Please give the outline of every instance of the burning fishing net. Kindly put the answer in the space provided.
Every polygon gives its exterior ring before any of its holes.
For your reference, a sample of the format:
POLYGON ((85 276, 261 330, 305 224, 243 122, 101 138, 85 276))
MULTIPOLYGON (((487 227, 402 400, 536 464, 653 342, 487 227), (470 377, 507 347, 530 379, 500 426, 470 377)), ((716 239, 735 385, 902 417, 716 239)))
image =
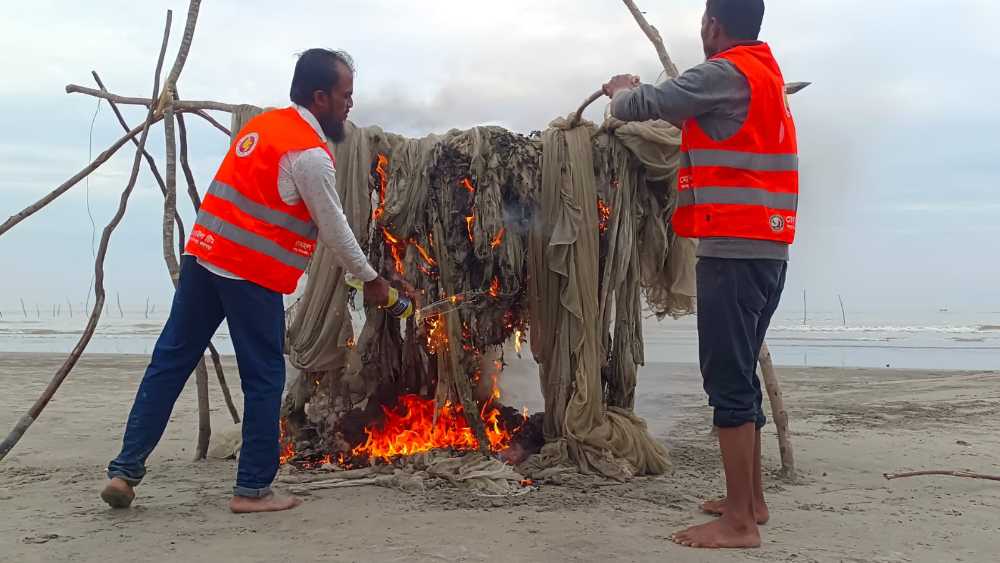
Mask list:
POLYGON ((384 276, 404 278, 421 292, 424 303, 445 302, 444 314, 401 323, 376 308, 366 310, 364 328, 354 335, 343 271, 322 244, 313 259, 304 293, 289 314, 288 352, 291 363, 302 371, 285 402, 286 443, 299 458, 330 456, 348 464, 379 463, 434 450, 497 452, 509 447, 527 425, 527 416, 502 403, 497 380, 503 370, 505 343, 519 348, 527 340, 539 366, 546 411, 537 423, 547 445, 520 467, 526 474, 562 466, 624 480, 635 474, 660 474, 668 468, 666 450, 649 436, 644 423, 632 413, 637 368, 643 363, 641 294, 656 314, 682 315, 693 311, 693 244, 673 236, 667 223, 675 205, 679 132, 667 123, 568 127, 559 119, 543 135, 527 137, 494 126, 413 139, 348 124, 346 141, 334 147, 338 164, 338 188, 349 222, 371 261, 384 276))

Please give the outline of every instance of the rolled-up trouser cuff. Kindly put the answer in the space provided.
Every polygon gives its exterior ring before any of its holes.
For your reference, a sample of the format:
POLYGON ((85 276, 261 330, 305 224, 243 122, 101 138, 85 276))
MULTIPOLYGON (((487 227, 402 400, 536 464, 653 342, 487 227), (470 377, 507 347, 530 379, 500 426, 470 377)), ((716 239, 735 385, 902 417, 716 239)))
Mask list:
POLYGON ((271 495, 272 491, 270 487, 260 488, 259 489, 237 486, 234 487, 233 492, 234 496, 253 498, 263 498, 271 495))
POLYGON ((713 424, 720 428, 735 428, 753 422, 758 430, 762 429, 767 423, 767 417, 759 410, 755 409, 741 410, 715 409, 713 417, 713 424))
POLYGON ((141 474, 131 473, 126 472, 120 468, 114 467, 109 467, 107 470, 107 475, 108 479, 120 478, 131 486, 134 487, 139 485, 144 477, 145 471, 142 471, 141 474))

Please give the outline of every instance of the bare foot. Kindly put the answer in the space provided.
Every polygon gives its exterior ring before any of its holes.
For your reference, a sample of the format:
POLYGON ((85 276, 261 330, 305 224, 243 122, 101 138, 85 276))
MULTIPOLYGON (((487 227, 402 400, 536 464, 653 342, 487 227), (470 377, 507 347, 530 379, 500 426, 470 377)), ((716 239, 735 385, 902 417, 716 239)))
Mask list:
POLYGON ((110 480, 104 489, 101 493, 101 497, 111 508, 118 509, 124 509, 129 507, 135 498, 134 488, 122 479, 117 477, 110 480))
MULTIPOLYGON (((718 516, 722 516, 725 512, 726 508, 726 498, 704 502, 700 509, 706 513, 718 516)), ((756 521, 758 525, 764 525, 768 523, 769 519, 769 510, 767 504, 763 501, 754 505, 756 521)))
POLYGON ((302 504, 302 500, 294 496, 279 496, 271 494, 266 497, 257 498, 234 496, 230 503, 230 508, 233 513, 241 514, 246 513, 273 512, 289 510, 294 508, 302 504))
POLYGON ((761 546, 761 538, 756 525, 744 526, 731 522, 729 518, 724 517, 713 522, 689 528, 683 531, 673 534, 670 538, 673 542, 687 547, 716 549, 723 548, 755 548, 761 546))

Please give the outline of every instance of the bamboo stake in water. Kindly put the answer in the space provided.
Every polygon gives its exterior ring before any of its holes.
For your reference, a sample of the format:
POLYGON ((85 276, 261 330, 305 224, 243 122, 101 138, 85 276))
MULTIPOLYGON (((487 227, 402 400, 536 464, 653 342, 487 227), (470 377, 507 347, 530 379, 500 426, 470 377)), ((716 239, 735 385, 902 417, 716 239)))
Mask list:
POLYGON ((847 324, 846 315, 846 310, 845 308, 843 299, 841 295, 838 295, 838 300, 839 300, 842 312, 843 324, 846 328, 847 324))
POLYGON ((803 325, 807 325, 807 295, 806 290, 803 290, 803 325))

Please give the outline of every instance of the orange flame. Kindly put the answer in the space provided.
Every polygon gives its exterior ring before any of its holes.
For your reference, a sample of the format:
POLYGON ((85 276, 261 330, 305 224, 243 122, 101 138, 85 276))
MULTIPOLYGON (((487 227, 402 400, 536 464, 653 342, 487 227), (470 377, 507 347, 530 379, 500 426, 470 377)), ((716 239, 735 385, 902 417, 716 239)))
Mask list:
POLYGON ((612 210, 602 199, 598 198, 597 205, 599 216, 599 229, 602 234, 606 232, 609 222, 612 210))
POLYGON ((375 172, 379 180, 379 205, 373 212, 373 219, 377 221, 384 214, 387 195, 388 173, 387 169, 388 159, 384 154, 380 153, 377 156, 377 162, 375 172))
POLYGON ((499 297, 500 292, 501 288, 500 281, 498 277, 494 277, 489 288, 488 293, 490 296, 495 298, 499 297))
POLYGON ((473 229, 475 221, 475 215, 468 215, 465 219, 467 225, 468 237, 470 241, 474 243, 473 229))
POLYGON ((522 342, 523 334, 520 329, 515 329, 514 334, 514 344, 516 353, 520 354, 522 346, 522 342))
POLYGON ((296 455, 296 453, 293 442, 287 432, 287 424, 285 419, 281 417, 279 425, 280 430, 279 439, 280 448, 279 459, 279 464, 284 465, 296 455))
MULTIPOLYGON (((381 427, 365 429, 367 441, 353 450, 353 455, 388 461, 395 457, 412 455, 437 449, 474 450, 479 446, 472 429, 468 426, 461 406, 447 403, 438 410, 435 421, 435 401, 414 395, 400 396, 399 404, 395 409, 383 408, 385 420, 381 427)), ((482 414, 491 451, 499 451, 510 445, 511 433, 502 428, 499 410, 487 403, 482 414)))
POLYGON ((392 233, 387 228, 383 227, 382 230, 386 243, 389 246, 391 254, 393 258, 396 272, 401 275, 404 274, 404 264, 403 260, 406 243, 402 241, 392 233))
POLYGON ((465 178, 460 181, 460 185, 468 191, 473 194, 474 194, 476 190, 472 183, 470 178, 465 178))
POLYGON ((491 249, 495 249, 499 247, 503 240, 505 233, 505 227, 501 227, 501 228, 495 237, 491 240, 491 249))
POLYGON ((436 266, 437 262, 431 257, 429 252, 426 248, 419 244, 415 238, 411 238, 409 241, 409 244, 415 247, 422 258, 429 266, 436 266))
POLYGON ((447 337, 444 331, 443 320, 439 317, 428 320, 427 343, 427 348, 430 353, 435 354, 439 351, 444 349, 447 343, 447 337))

